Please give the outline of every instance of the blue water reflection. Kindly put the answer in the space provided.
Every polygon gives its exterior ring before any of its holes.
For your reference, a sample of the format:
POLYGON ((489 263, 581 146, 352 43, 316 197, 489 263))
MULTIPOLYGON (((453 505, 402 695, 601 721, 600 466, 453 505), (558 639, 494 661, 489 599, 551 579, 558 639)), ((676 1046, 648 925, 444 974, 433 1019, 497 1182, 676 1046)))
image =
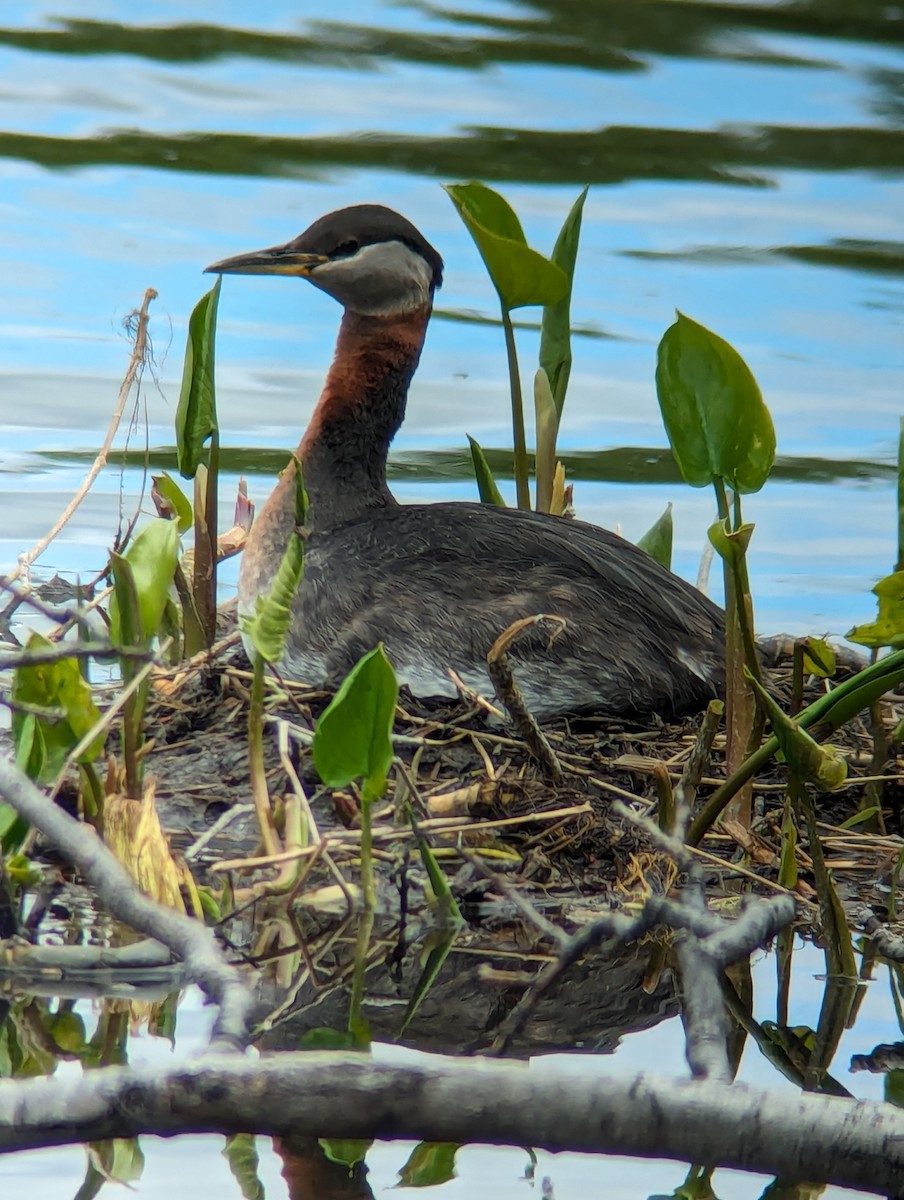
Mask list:
MULTIPOLYGON (((156 1, 82 3, 8 3, 0 18, 0 364, 0 560, 6 564, 36 539, 68 497, 79 471, 27 459, 29 450, 96 446, 107 422, 128 351, 119 323, 150 285, 158 289, 152 330, 158 362, 144 389, 152 446, 169 443, 188 312, 204 288, 203 265, 226 254, 287 239, 324 210, 365 199, 390 203, 419 223, 450 264, 440 306, 493 315, 495 300, 473 247, 438 185, 444 162, 500 182, 539 249, 548 247, 584 178, 606 178, 592 130, 664 131, 661 164, 653 150, 612 166, 623 182, 597 183, 589 195, 573 309, 575 320, 614 335, 606 340, 579 339, 562 447, 664 446, 653 384, 654 348, 677 306, 734 342, 754 369, 775 417, 781 454, 894 461, 902 381, 901 168, 872 137, 892 134, 904 57, 893 40, 894 12, 852 8, 850 41, 737 8, 737 22, 702 25, 700 8, 686 7, 687 36, 668 41, 669 6, 651 5, 648 30, 629 3, 603 6, 615 29, 608 45, 580 44, 581 24, 567 5, 480 4, 451 11, 370 2, 298 6, 218 4, 215 29, 194 59, 174 62, 150 35, 126 43, 100 26, 66 28, 60 21, 119 22, 127 28, 211 23, 209 4, 156 1), (727 139, 726 159, 682 173, 672 136, 695 133, 727 139), (799 252, 854 243, 898 245, 873 271, 859 261, 801 259, 799 252), (212 165, 202 170, 198 147, 173 136, 248 134, 247 155, 211 142, 212 165), (545 169, 542 149, 514 138, 517 132, 578 137, 572 152, 553 140, 545 169), (277 146, 270 168, 256 159, 258 137, 300 139, 298 156, 277 146), (84 161, 63 171, 46 167, 59 146, 86 146, 84 161), (226 40, 219 33, 240 30, 273 36, 280 52, 226 40), (486 129, 512 133, 489 160, 479 152, 486 129), (140 140, 107 156, 113 130, 134 130, 140 140), (166 139, 153 167, 141 158, 149 134, 166 139), (92 53, 75 48, 79 36, 98 39, 92 53), (787 139, 810 130, 819 145, 794 142, 787 139), (35 39, 58 32, 54 53, 35 39), (409 166, 395 153, 412 138, 409 166)), ((753 560, 761 627, 844 630, 871 610, 867 590, 894 560, 894 496, 890 481, 839 485, 773 482, 748 508, 758 526, 753 560)), ((225 442, 237 446, 294 445, 331 355, 337 312, 327 299, 293 281, 227 280, 221 307, 219 356, 225 442)), ((504 357, 496 329, 434 321, 398 449, 461 446, 465 430, 491 445, 507 441, 504 357)), ((677 487, 579 483, 580 514, 639 535, 670 499, 676 502, 680 568, 692 574, 712 508, 707 496, 677 487)), ((99 566, 119 502, 120 481, 112 475, 45 564, 71 570, 99 566)), ((399 488, 404 496, 465 495, 459 484, 399 488)), ((521 339, 524 372, 532 368, 536 338, 521 339)), ((250 490, 261 498, 270 483, 253 478, 250 490)), ((129 472, 124 490, 137 492, 138 475, 129 472)), ((224 511, 236 484, 224 482, 224 511)))

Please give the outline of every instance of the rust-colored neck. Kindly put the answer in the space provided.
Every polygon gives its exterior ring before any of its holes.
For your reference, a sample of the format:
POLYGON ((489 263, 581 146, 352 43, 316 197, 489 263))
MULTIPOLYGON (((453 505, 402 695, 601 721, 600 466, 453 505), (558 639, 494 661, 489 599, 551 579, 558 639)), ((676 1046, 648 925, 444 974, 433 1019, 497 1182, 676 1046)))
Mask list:
POLYGON ((334 359, 321 395, 299 447, 309 501, 309 527, 321 529, 346 522, 371 508, 396 504, 386 483, 386 465, 389 446, 404 418, 408 388, 420 356, 431 309, 427 307, 396 317, 372 317, 346 311, 341 324, 334 359))

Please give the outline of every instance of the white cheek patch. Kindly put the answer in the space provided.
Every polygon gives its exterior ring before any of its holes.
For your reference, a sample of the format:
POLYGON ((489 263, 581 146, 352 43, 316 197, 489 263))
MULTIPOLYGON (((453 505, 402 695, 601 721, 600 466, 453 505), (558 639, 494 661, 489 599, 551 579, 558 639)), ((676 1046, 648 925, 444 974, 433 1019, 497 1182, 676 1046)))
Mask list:
POLYGON ((386 316, 423 307, 429 302, 432 282, 432 269, 418 253, 400 241, 387 241, 364 246, 353 255, 316 267, 308 277, 312 283, 333 296, 347 308, 365 315, 386 316))

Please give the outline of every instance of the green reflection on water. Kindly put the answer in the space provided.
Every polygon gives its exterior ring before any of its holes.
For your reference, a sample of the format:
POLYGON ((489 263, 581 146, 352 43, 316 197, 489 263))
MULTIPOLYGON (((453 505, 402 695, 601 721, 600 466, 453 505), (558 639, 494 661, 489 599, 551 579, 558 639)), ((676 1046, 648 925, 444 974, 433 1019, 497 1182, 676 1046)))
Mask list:
MULTIPOLYGON (((669 449, 645 447, 621 447, 601 450, 560 452, 569 480, 638 484, 678 484, 682 481, 669 449)), ((779 456, 772 472, 772 478, 801 483, 884 482, 897 478, 894 464, 859 459, 829 459, 807 456, 779 456)), ((473 480, 471 457, 467 448, 395 452, 389 461, 388 476, 395 481, 428 483, 473 480)), ((220 450, 220 470, 233 473, 274 476, 285 467, 291 454, 287 449, 226 447, 220 450)), ((116 455, 113 464, 153 470, 175 470, 175 447, 157 447, 150 450, 129 450, 116 455)), ((35 457, 48 463, 65 464, 91 463, 96 451, 60 450, 42 452, 35 457)), ((512 450, 486 448, 485 453, 494 475, 505 480, 512 477, 512 450)))

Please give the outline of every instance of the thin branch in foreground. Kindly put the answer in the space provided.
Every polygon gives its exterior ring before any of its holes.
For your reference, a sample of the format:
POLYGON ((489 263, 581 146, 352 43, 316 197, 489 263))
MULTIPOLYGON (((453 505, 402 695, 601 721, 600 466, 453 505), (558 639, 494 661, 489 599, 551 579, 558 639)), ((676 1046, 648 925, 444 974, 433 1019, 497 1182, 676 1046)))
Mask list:
POLYGON ((94 889, 100 901, 110 913, 135 929, 165 944, 184 962, 187 972, 220 1009, 212 1036, 212 1045, 221 1050, 243 1047, 247 1043, 253 998, 241 974, 226 962, 212 932, 198 922, 156 903, 141 893, 124 868, 90 828, 76 821, 50 800, 12 763, 0 758, 0 794, 23 817, 58 849, 94 889))
POLYGON ((81 659, 90 658, 101 660, 117 660, 124 659, 141 662, 157 661, 154 652, 143 648, 133 647, 114 647, 110 642, 86 643, 77 643, 73 642, 54 645, 45 648, 0 654, 0 671, 15 670, 21 667, 48 665, 71 658, 81 659))
POLYGON ((728 1054, 728 1021, 722 994, 722 977, 726 966, 750 954, 793 920, 796 913, 796 902, 788 894, 750 901, 737 919, 729 921, 708 910, 703 874, 699 862, 683 841, 690 811, 681 788, 676 792, 675 827, 681 836, 667 835, 656 823, 616 801, 612 811, 644 830, 649 838, 665 852, 688 877, 679 901, 669 898, 662 902, 662 919, 679 933, 675 945, 680 975, 681 1016, 685 1031, 687 1061, 695 1077, 728 1083, 733 1076, 728 1054))
POLYGON ((442 1142, 529 1145, 550 1150, 665 1158, 777 1175, 790 1180, 816 1180, 898 1197, 904 1172, 904 1113, 889 1104, 690 1080, 674 1081, 647 1074, 619 1077, 604 1069, 593 1075, 585 1067, 525 1070, 521 1064, 446 1059, 426 1055, 400 1066, 380 1063, 363 1054, 294 1052, 252 1060, 211 1055, 167 1071, 156 1067, 106 1068, 86 1072, 80 1077, 0 1081, 0 1152, 146 1134, 170 1136, 192 1132, 247 1133, 342 1138, 410 1139, 442 1142))

